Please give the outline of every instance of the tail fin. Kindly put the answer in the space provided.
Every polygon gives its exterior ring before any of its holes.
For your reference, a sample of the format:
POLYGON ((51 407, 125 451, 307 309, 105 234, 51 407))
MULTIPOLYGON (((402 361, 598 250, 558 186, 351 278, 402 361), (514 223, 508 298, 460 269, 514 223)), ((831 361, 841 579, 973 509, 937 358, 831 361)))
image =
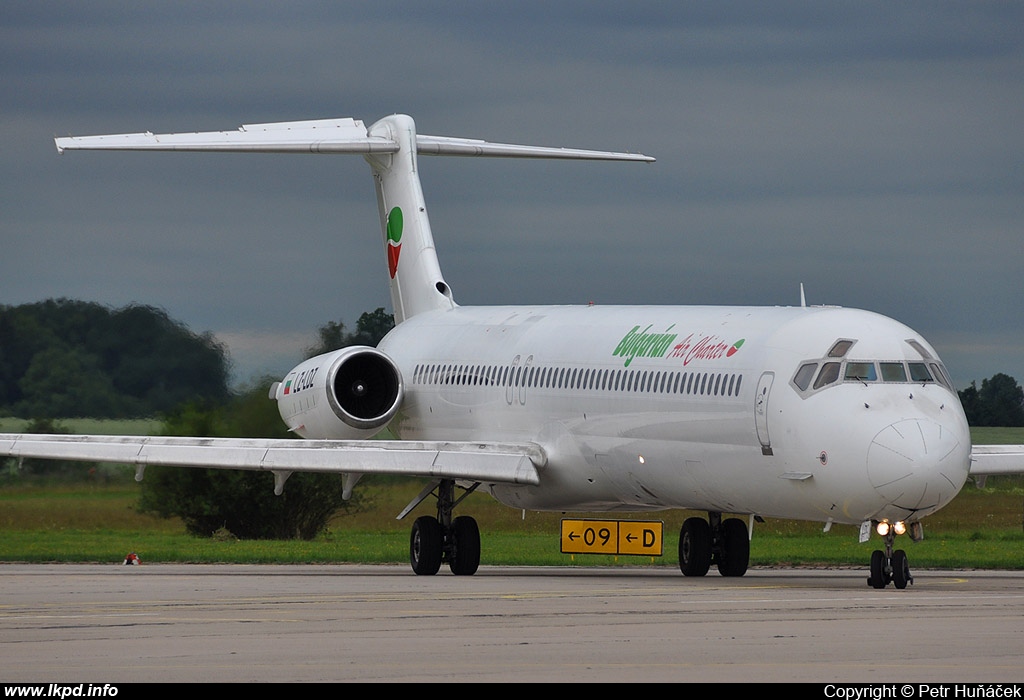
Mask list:
POLYGON ((443 278, 437 257, 418 175, 415 125, 412 119, 403 115, 394 115, 379 121, 370 127, 367 134, 397 143, 399 149, 389 154, 368 154, 366 158, 373 171, 383 238, 390 279, 390 289, 396 324, 423 312, 455 307, 451 291, 443 278))
POLYGON ((417 155, 473 156, 635 161, 654 162, 654 158, 637 154, 491 143, 482 140, 416 135, 414 120, 404 115, 392 115, 377 122, 367 129, 360 120, 336 119, 244 125, 236 131, 188 133, 156 135, 151 133, 56 138, 55 143, 59 153, 69 150, 140 150, 362 154, 370 165, 375 179, 383 240, 386 254, 396 323, 423 312, 455 307, 453 296, 440 271, 418 176, 417 155))

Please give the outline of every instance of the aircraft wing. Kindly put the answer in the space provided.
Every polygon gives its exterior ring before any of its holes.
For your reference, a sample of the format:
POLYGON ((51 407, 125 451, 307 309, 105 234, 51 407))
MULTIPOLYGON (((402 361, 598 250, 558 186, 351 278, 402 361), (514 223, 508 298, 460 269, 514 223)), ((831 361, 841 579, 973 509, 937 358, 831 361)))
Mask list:
POLYGON ((269 471, 279 476, 297 472, 313 472, 347 474, 389 474, 478 481, 486 483, 539 484, 538 468, 547 463, 542 447, 533 443, 496 443, 378 440, 312 440, 75 435, 31 434, 0 434, 0 456, 128 463, 137 466, 136 479, 141 480, 144 467, 150 465, 269 471))
POLYGON ((1024 474, 1024 445, 972 445, 970 476, 978 476, 1024 474))

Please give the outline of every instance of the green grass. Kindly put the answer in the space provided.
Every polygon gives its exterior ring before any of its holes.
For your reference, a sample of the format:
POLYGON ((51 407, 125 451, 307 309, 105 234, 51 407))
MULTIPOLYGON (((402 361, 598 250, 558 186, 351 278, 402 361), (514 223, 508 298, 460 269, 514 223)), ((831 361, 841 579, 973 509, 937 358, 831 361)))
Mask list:
POLYGON ((971 429, 972 444, 1019 444, 1024 443, 1024 428, 1004 427, 975 427, 971 429))
MULTIPOLYGON (((95 474, 78 483, 8 481, 0 490, 0 562, 120 562, 128 552, 137 552, 144 562, 311 563, 357 562, 368 563, 407 562, 409 531, 413 518, 430 510, 424 504, 402 522, 394 517, 423 487, 419 480, 365 478, 358 487, 365 506, 362 512, 335 517, 325 534, 310 542, 191 538, 177 519, 163 520, 137 511, 139 486, 132 480, 132 470, 120 467, 104 475, 95 474)), ((954 502, 925 521, 925 541, 918 543, 903 542, 914 568, 979 568, 1024 569, 1024 477, 990 478, 983 490, 969 483, 954 502)), ((563 514, 523 512, 505 507, 482 494, 472 494, 460 507, 460 512, 473 514, 479 522, 483 540, 483 565, 566 565, 573 566, 646 565, 675 567, 677 534, 682 521, 693 513, 675 511, 637 516, 665 521, 665 556, 656 558, 567 555, 559 553, 559 523, 563 514)), ((751 565, 866 566, 870 551, 878 546, 878 538, 860 545, 855 526, 835 526, 826 535, 819 524, 784 520, 770 520, 756 526, 751 548, 751 565)), ((990 429, 974 432, 974 442, 1024 443, 1024 430, 990 429)))
MULTIPOLYGON (((0 561, 45 562, 120 562, 128 552, 137 552, 145 562, 316 563, 344 562, 383 563, 407 561, 408 531, 412 518, 428 509, 424 505, 401 523, 393 518, 421 487, 419 480, 375 482, 361 484, 366 511, 336 517, 325 534, 312 541, 244 541, 190 537, 179 520, 164 520, 136 511, 138 485, 126 480, 111 484, 10 486, 0 490, 0 561)), ((1024 528, 1024 488, 1020 480, 1004 478, 982 490, 969 485, 953 504, 926 520, 926 540, 916 544, 906 543, 914 567, 1024 569, 1024 528)), ((665 556, 657 558, 562 555, 559 550, 559 513, 523 513, 500 505, 488 497, 474 493, 459 509, 474 515, 480 524, 484 543, 483 564, 530 565, 676 565, 676 534, 688 511, 670 511, 652 516, 665 521, 665 556)), ((751 565, 796 565, 863 566, 878 540, 859 545, 855 527, 837 526, 823 534, 820 524, 772 519, 756 526, 751 551, 751 565)))
MULTIPOLYGON (((156 419, 107 419, 85 418, 74 418, 70 419, 60 419, 54 422, 76 434, 125 435, 146 435, 159 433, 163 426, 163 421, 156 419)), ((20 433, 29 425, 30 421, 21 418, 5 417, 0 417, 0 433, 20 433)))

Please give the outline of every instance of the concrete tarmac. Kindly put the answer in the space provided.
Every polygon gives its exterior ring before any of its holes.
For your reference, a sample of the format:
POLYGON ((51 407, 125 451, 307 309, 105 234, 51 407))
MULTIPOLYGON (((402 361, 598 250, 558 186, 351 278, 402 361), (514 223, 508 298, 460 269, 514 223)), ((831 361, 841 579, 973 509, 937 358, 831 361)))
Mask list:
POLYGON ((752 569, 744 578, 687 579, 671 568, 483 568, 474 576, 415 577, 406 566, 322 565, 294 566, 174 565, 0 565, 0 681, 62 683, 300 681, 456 682, 461 681, 638 682, 646 681, 876 683, 991 683, 1024 681, 1024 572, 966 571, 914 571, 916 582, 905 590, 868 588, 865 570, 752 569))

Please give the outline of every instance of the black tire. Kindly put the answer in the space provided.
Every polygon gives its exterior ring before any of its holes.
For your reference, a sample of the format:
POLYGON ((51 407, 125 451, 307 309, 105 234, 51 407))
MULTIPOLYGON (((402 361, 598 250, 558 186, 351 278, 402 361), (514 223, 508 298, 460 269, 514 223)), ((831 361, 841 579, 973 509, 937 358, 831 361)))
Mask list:
POLYGON ((437 519, 431 516, 420 516, 413 524, 410 540, 410 561, 413 571, 418 575, 435 575, 440 568, 442 559, 443 545, 442 529, 437 519))
POLYGON ((885 554, 880 550, 876 550, 872 552, 870 567, 870 576, 868 580, 868 584, 877 589, 885 588, 888 583, 887 577, 885 571, 885 554))
POLYGON ((892 562, 892 581, 895 587, 900 590, 905 589, 912 580, 910 573, 908 559, 905 550, 897 550, 893 553, 892 562))
POLYGON ((706 575, 711 565, 711 532, 709 523, 701 518, 695 517, 685 520, 681 529, 678 548, 680 569, 683 575, 696 577, 706 575))
POLYGON ((729 577, 740 577, 746 573, 749 563, 750 542, 747 528, 742 520, 735 518, 725 519, 722 524, 720 544, 721 550, 718 557, 718 568, 721 575, 729 577))
POLYGON ((459 516, 453 520, 451 531, 451 549, 449 561, 449 565, 452 572, 457 575, 472 575, 477 571, 480 561, 481 549, 479 529, 475 519, 470 516, 459 516))

